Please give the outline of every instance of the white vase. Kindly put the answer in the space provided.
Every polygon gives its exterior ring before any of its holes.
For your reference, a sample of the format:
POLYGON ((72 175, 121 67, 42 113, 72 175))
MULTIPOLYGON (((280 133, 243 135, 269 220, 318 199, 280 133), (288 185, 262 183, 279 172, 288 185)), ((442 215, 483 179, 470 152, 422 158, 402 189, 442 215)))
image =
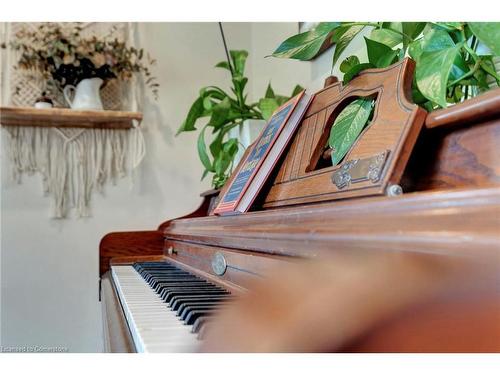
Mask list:
POLYGON ((241 159, 246 148, 252 143, 253 143, 260 134, 264 128, 266 124, 266 120, 256 120, 252 119, 250 120, 245 120, 241 125, 231 129, 228 134, 229 138, 237 138, 243 146, 243 149, 240 144, 240 146, 237 154, 234 160, 234 167, 238 164, 241 159))
POLYGON ((102 78, 91 78, 87 79, 84 79, 78 83, 76 87, 72 85, 66 85, 63 90, 64 98, 72 109, 80 109, 103 110, 103 105, 100 96, 100 88, 103 82, 102 78), (71 92, 75 92, 72 96, 71 92))

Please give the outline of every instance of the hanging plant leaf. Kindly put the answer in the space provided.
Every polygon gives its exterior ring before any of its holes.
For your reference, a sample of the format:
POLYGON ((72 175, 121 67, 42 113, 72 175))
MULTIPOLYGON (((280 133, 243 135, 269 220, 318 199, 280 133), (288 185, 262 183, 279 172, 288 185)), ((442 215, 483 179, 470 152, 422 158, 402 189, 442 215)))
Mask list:
POLYGON ((195 124, 197 119, 203 116, 204 112, 203 98, 199 96, 192 105, 190 109, 186 118, 178 130, 176 135, 180 134, 181 132, 190 131, 196 130, 195 124))
POLYGON ((349 71, 345 73, 343 79, 343 83, 346 84, 352 80, 354 78, 362 71, 366 70, 367 69, 374 68, 373 64, 367 63, 362 63, 352 67, 349 71))
POLYGON ((403 37, 401 34, 394 31, 390 29, 374 29, 370 35, 370 39, 383 44, 392 48, 402 43, 403 41, 403 37))
POLYGON ((238 151, 238 139, 234 138, 230 138, 228 141, 224 142, 222 148, 222 152, 220 152, 214 162, 214 167, 216 175, 224 175, 226 171, 229 167, 234 157, 238 151))
POLYGON ((228 116, 231 106, 230 99, 227 97, 220 102, 212 107, 211 113, 211 117, 208 125, 217 128, 224 124, 224 123, 228 122, 228 116))
POLYGON ((442 107, 446 107, 447 103, 446 98, 447 83, 456 57, 459 52, 461 45, 458 45, 454 47, 431 52, 423 52, 420 57, 416 69, 416 80, 418 88, 423 95, 432 102, 436 103, 442 107))
POLYGON ((197 146, 199 157, 205 169, 211 172, 215 172, 211 162, 207 152, 206 147, 204 136, 204 133, 207 126, 205 126, 200 132, 197 142, 197 146))
POLYGON ((500 56, 500 23, 496 22, 470 22, 468 24, 470 28, 476 37, 488 47, 490 48, 495 55, 500 56))
MULTIPOLYGON (((422 64, 419 60, 423 52, 433 52, 455 47, 456 44, 448 33, 442 29, 432 26, 432 29, 421 39, 410 44, 409 49, 409 54, 417 63, 417 65, 422 64)), ((449 76, 451 80, 457 79, 465 74, 468 70, 467 65, 459 52, 457 54, 453 62, 452 69, 449 76)))
MULTIPOLYGON (((419 36, 422 31, 423 31, 427 24, 426 22, 403 22, 402 25, 402 32, 412 40, 419 36)), ((405 50, 410 42, 405 36, 403 39, 403 47, 405 50)))
POLYGON ((367 45, 367 51, 369 62, 373 65, 378 68, 383 68, 388 66, 394 61, 398 54, 400 50, 394 50, 388 46, 384 44, 378 42, 365 37, 366 47, 367 45))
POLYGON ((448 31, 461 30, 463 27, 463 23, 459 22, 436 22, 435 24, 444 29, 448 31))
POLYGON ((341 72, 346 73, 350 70, 355 66, 360 64, 359 58, 357 56, 353 55, 348 57, 341 63, 339 68, 341 72))
POLYGON ((321 22, 313 29, 309 31, 295 35, 287 39, 273 52, 272 56, 276 57, 297 59, 302 60, 309 60, 316 56, 322 45, 330 36, 333 30, 340 26, 340 22, 321 22))
POLYGON ((349 150, 367 123, 373 108, 372 105, 375 100, 368 98, 360 98, 347 105, 337 117, 330 131, 329 145, 332 150, 332 165, 335 166, 340 162, 349 150))
POLYGON ((430 52, 442 50, 448 48, 454 47, 455 43, 447 32, 434 26, 433 28, 426 33, 423 38, 417 40, 411 43, 409 47, 409 55, 417 62, 422 52, 430 52))
POLYGON ((336 43, 335 48, 334 54, 332 62, 332 66, 334 66, 344 51, 351 42, 365 27, 361 25, 355 25, 353 26, 343 27, 339 27, 335 32, 332 38, 332 40, 336 43))
POLYGON ((480 64, 483 70, 493 77, 497 83, 498 86, 500 86, 500 76, 496 71, 495 65, 493 61, 493 56, 489 55, 490 56, 482 56, 482 60, 481 60, 480 64))

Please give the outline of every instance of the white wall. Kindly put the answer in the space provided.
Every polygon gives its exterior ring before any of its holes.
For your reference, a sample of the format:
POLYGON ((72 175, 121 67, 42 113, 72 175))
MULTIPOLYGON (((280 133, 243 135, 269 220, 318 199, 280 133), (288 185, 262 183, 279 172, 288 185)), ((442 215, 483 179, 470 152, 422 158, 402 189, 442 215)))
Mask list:
MULTIPOLYGON (((195 150, 196 134, 183 134, 175 139, 174 135, 201 86, 212 84, 228 87, 226 70, 212 68, 217 62, 225 58, 217 23, 178 24, 150 23, 140 25, 138 34, 142 45, 159 61, 155 71, 160 83, 160 100, 156 102, 148 100, 144 107, 144 125, 147 148, 147 155, 139 171, 134 187, 130 189, 128 181, 124 180, 106 190, 106 196, 93 195, 93 217, 86 219, 49 220, 50 198, 41 197, 41 182, 38 176, 25 178, 21 185, 14 184, 8 176, 9 166, 5 156, 6 133, 2 131, 1 186, 1 344, 5 346, 18 345, 66 346, 71 352, 101 350, 101 334, 100 306, 97 300, 98 270, 98 245, 101 238, 110 231, 152 229, 166 219, 178 216, 193 210, 200 201, 198 194, 210 187, 208 179, 200 183, 202 169, 195 150)), ((278 93, 289 94, 296 82, 313 90, 322 87, 324 78, 330 73, 331 49, 312 63, 263 57, 269 54, 287 37, 297 32, 297 23, 253 24, 224 24, 229 47, 235 49, 249 49, 250 55, 247 71, 250 81, 250 95, 254 100, 263 95, 269 79, 278 93)))
MULTIPOLYGON (((135 185, 132 190, 127 180, 120 181, 117 186, 107 188, 105 197, 95 194, 93 198, 93 217, 86 219, 49 220, 50 198, 41 197, 41 182, 39 176, 25 178, 21 185, 14 184, 9 177, 9 164, 2 146, 1 215, 1 232, 2 345, 38 345, 67 347, 71 351, 100 351, 100 306, 97 299, 98 271, 98 246, 101 238, 110 231, 152 229, 165 220, 192 211, 200 202, 199 193, 209 188, 209 181, 199 182, 202 171, 195 148, 195 135, 187 134, 175 138, 174 134, 201 86, 215 83, 224 86, 226 81, 226 71, 212 67, 224 57, 217 24, 213 23, 194 24, 141 24, 139 29, 142 45, 159 61, 155 71, 160 83, 160 99, 158 103, 148 101, 145 106, 144 128, 148 152, 138 174, 135 185)), ((242 39, 241 48, 249 48, 249 35, 244 28, 227 25, 227 31, 236 46, 242 39)), ((6 135, 2 130, 2 140, 5 147, 6 135)))

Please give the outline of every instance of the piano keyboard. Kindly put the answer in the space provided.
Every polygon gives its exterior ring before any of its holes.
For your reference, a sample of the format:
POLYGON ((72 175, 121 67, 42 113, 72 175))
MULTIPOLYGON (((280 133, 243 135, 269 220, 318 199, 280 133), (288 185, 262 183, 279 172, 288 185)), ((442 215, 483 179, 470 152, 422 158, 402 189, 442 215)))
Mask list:
POLYGON ((211 315, 222 305, 230 301, 233 297, 228 291, 169 263, 163 262, 136 263, 132 266, 111 266, 112 276, 131 334, 137 352, 192 352, 197 351, 205 329, 211 315))

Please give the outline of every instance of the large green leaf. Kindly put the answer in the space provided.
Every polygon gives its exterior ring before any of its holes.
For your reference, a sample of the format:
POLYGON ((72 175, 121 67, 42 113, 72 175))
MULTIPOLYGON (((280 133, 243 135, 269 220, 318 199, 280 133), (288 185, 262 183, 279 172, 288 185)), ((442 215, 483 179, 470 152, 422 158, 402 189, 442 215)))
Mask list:
POLYGON ((365 37, 367 51, 369 62, 373 65, 378 68, 382 68, 390 65, 397 55, 400 50, 394 50, 386 45, 370 39, 365 37))
POLYGON ((416 80, 418 88, 423 95, 429 100, 438 104, 442 107, 447 107, 446 94, 447 84, 455 59, 459 52, 461 45, 458 45, 453 47, 430 52, 422 52, 416 68, 416 80))
POLYGON ((318 24, 315 28, 309 31, 295 35, 287 39, 273 52, 272 56, 285 58, 289 58, 303 60, 309 60, 315 57, 323 44, 331 34, 340 24, 339 22, 323 22, 318 24))
POLYGON ((340 27, 336 29, 332 37, 332 39, 336 44, 333 58, 332 62, 332 66, 334 66, 344 51, 354 38, 363 30, 364 26, 360 25, 355 25, 351 26, 346 26, 340 27))
POLYGON ((206 125, 200 132, 197 142, 197 146, 199 157, 205 169, 211 172, 215 172, 211 162, 207 152, 206 147, 204 136, 204 131, 205 133, 206 125))
POLYGON ((409 49, 409 53, 412 58, 417 61, 422 53, 423 52, 431 52, 445 49, 450 48, 455 46, 455 43, 449 34, 445 31, 434 26, 429 31, 425 33, 424 37, 411 43, 409 49))
POLYGON ((329 145, 332 150, 332 165, 334 166, 339 163, 349 150, 367 123, 371 114, 373 99, 365 98, 359 98, 354 101, 345 107, 341 113, 337 117, 330 131, 329 145))
POLYGON ((500 22, 469 22, 468 24, 474 34, 478 39, 491 49, 491 50, 495 55, 500 56, 500 22))
POLYGON ((203 116, 204 112, 203 98, 199 96, 192 105, 190 109, 186 118, 177 132, 176 135, 180 134, 181 132, 190 131, 196 130, 195 124, 197 119, 203 116))
POLYGON ((391 29, 374 29, 370 34, 370 39, 378 42, 388 46, 392 48, 403 42, 403 36, 399 33, 396 32, 391 29))
MULTIPOLYGON (((422 52, 431 52, 443 50, 455 47, 456 45, 448 32, 433 25, 431 29, 427 32, 425 34, 423 38, 410 44, 409 51, 410 56, 417 62, 417 67, 420 63, 419 60, 422 52)), ((462 56, 458 53, 455 58, 450 75, 451 79, 454 80, 464 75, 468 70, 467 66, 462 56)))

